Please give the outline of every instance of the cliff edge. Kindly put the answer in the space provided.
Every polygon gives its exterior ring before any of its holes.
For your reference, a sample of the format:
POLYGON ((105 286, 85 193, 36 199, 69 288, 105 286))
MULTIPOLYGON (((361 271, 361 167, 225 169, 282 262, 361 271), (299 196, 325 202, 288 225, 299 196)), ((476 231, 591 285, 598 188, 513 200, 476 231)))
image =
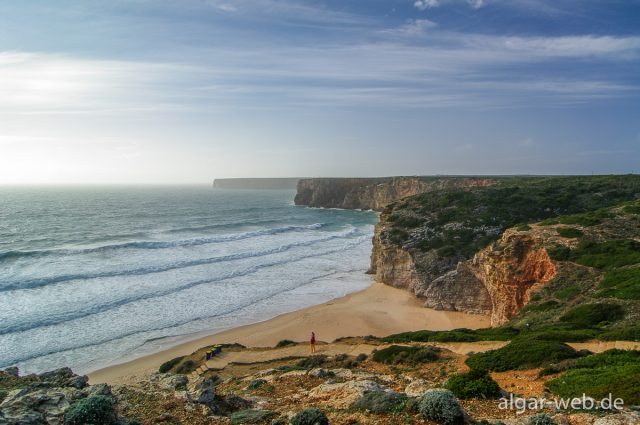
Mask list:
POLYGON ((382 211, 384 207, 393 202, 411 196, 437 190, 476 187, 485 187, 491 185, 494 180, 487 178, 444 177, 421 177, 412 176, 408 177, 356 178, 320 178, 300 179, 297 186, 297 193, 295 197, 295 204, 313 207, 357 209, 382 211))

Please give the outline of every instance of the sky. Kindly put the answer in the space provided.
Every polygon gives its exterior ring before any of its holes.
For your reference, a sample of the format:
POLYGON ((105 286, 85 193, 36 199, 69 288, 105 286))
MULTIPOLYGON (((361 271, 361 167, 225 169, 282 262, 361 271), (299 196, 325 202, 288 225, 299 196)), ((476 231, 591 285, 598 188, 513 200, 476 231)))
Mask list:
POLYGON ((0 184, 209 183, 215 178, 236 177, 431 175, 438 174, 576 174, 640 172, 640 0, 61 0, 1 0, 0 5, 0 184))

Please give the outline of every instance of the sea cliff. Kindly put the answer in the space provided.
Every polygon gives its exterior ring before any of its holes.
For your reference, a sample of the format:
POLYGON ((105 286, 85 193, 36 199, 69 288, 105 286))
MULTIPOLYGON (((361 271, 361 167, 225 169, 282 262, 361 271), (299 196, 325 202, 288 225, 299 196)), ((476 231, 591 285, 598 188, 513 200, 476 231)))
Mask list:
POLYGON ((373 210, 380 211, 389 204, 406 197, 437 190, 473 187, 485 187, 491 185, 493 180, 489 178, 476 178, 454 177, 441 178, 437 177, 420 177, 411 176, 407 177, 367 178, 322 178, 300 179, 298 183, 295 204, 316 207, 373 210))
POLYGON ((385 208, 375 229, 370 271, 383 283, 408 290, 424 301, 425 307, 490 315, 492 326, 504 325, 517 315, 542 289, 556 278, 564 263, 553 260, 549 253, 560 248, 572 249, 579 242, 592 243, 640 236, 636 216, 609 212, 606 218, 584 219, 590 225, 568 231, 574 237, 563 237, 562 220, 571 223, 580 219, 564 218, 563 213, 593 214, 616 203, 635 199, 640 192, 639 179, 609 176, 588 178, 505 179, 488 188, 442 190, 407 198, 389 205, 385 208))
MULTIPOLYGON (((585 213, 635 199, 640 195, 640 177, 631 175, 627 176, 474 178, 450 177, 404 177, 369 179, 302 179, 298 184, 296 204, 324 207, 370 209, 383 211, 374 233, 370 272, 382 283, 411 291, 430 308, 490 315, 492 325, 498 326, 509 322, 531 301, 532 297, 557 277, 559 265, 548 253, 573 241, 559 236, 558 229, 533 224, 565 214, 585 213)), ((630 235, 638 233, 631 220, 624 218, 620 226, 630 235)), ((579 232, 589 235, 597 226, 579 232)), ((596 239, 604 237, 595 233, 590 236, 596 239)))

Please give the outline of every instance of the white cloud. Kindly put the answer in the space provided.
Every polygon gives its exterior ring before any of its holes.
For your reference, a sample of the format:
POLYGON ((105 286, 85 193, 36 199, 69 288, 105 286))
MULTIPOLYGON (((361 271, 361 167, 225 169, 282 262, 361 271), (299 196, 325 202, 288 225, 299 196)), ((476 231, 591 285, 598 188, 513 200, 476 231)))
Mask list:
POLYGON ((477 9, 478 9, 484 6, 485 4, 484 0, 468 0, 468 2, 472 8, 477 9))
POLYGON ((177 76, 195 72, 195 68, 178 64, 86 59, 50 54, 15 52, 0 52, 0 113, 45 113, 49 112, 86 113, 105 111, 155 111, 159 109, 171 107, 167 102, 167 93, 158 90, 160 86, 171 87, 172 81, 176 89, 179 87, 177 76))
POLYGON ((437 7, 441 4, 439 4, 439 0, 417 0, 414 2, 414 6, 418 9, 423 11, 428 9, 431 8, 437 7))
POLYGON ((387 34, 401 36, 408 36, 410 37, 423 35, 426 31, 437 26, 437 23, 427 19, 413 19, 400 26, 395 28, 387 29, 380 31, 381 34, 387 34))
POLYGON ((219 9, 225 12, 235 12, 238 10, 236 6, 229 4, 220 4, 216 6, 219 9))

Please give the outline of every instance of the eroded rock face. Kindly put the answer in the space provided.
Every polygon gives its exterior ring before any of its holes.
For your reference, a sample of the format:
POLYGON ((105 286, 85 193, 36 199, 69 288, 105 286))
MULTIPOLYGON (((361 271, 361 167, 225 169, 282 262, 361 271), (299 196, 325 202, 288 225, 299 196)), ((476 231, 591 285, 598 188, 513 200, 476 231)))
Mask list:
POLYGON ((491 315, 492 325, 497 326, 505 323, 519 312, 529 301, 532 294, 551 280, 556 275, 556 267, 544 247, 547 237, 536 229, 528 231, 507 230, 499 240, 479 252, 470 260, 457 257, 442 257, 433 250, 426 252, 404 248, 385 238, 384 233, 386 218, 384 212, 374 234, 371 270, 377 280, 388 285, 409 290, 425 302, 425 307, 443 310, 491 315))
POLYGON ((423 287, 417 294, 425 299, 425 306, 439 310, 460 311, 475 314, 491 314, 493 310, 493 305, 492 298, 483 281, 478 278, 474 273, 468 262, 460 262, 455 269, 442 275, 423 287))
POLYGON ((538 290, 556 276, 556 267, 539 240, 530 233, 507 230, 500 240, 476 254, 470 263, 470 268, 475 276, 481 281, 488 292, 492 302, 491 319, 492 326, 497 326, 505 323, 519 312, 530 300, 532 293, 538 290))
POLYGON ((428 179, 417 177, 393 177, 391 178, 323 178, 301 179, 298 183, 295 204, 316 207, 373 210, 380 211, 387 205, 402 198, 436 190, 475 187, 484 187, 493 184, 493 180, 482 178, 454 178, 428 179))

